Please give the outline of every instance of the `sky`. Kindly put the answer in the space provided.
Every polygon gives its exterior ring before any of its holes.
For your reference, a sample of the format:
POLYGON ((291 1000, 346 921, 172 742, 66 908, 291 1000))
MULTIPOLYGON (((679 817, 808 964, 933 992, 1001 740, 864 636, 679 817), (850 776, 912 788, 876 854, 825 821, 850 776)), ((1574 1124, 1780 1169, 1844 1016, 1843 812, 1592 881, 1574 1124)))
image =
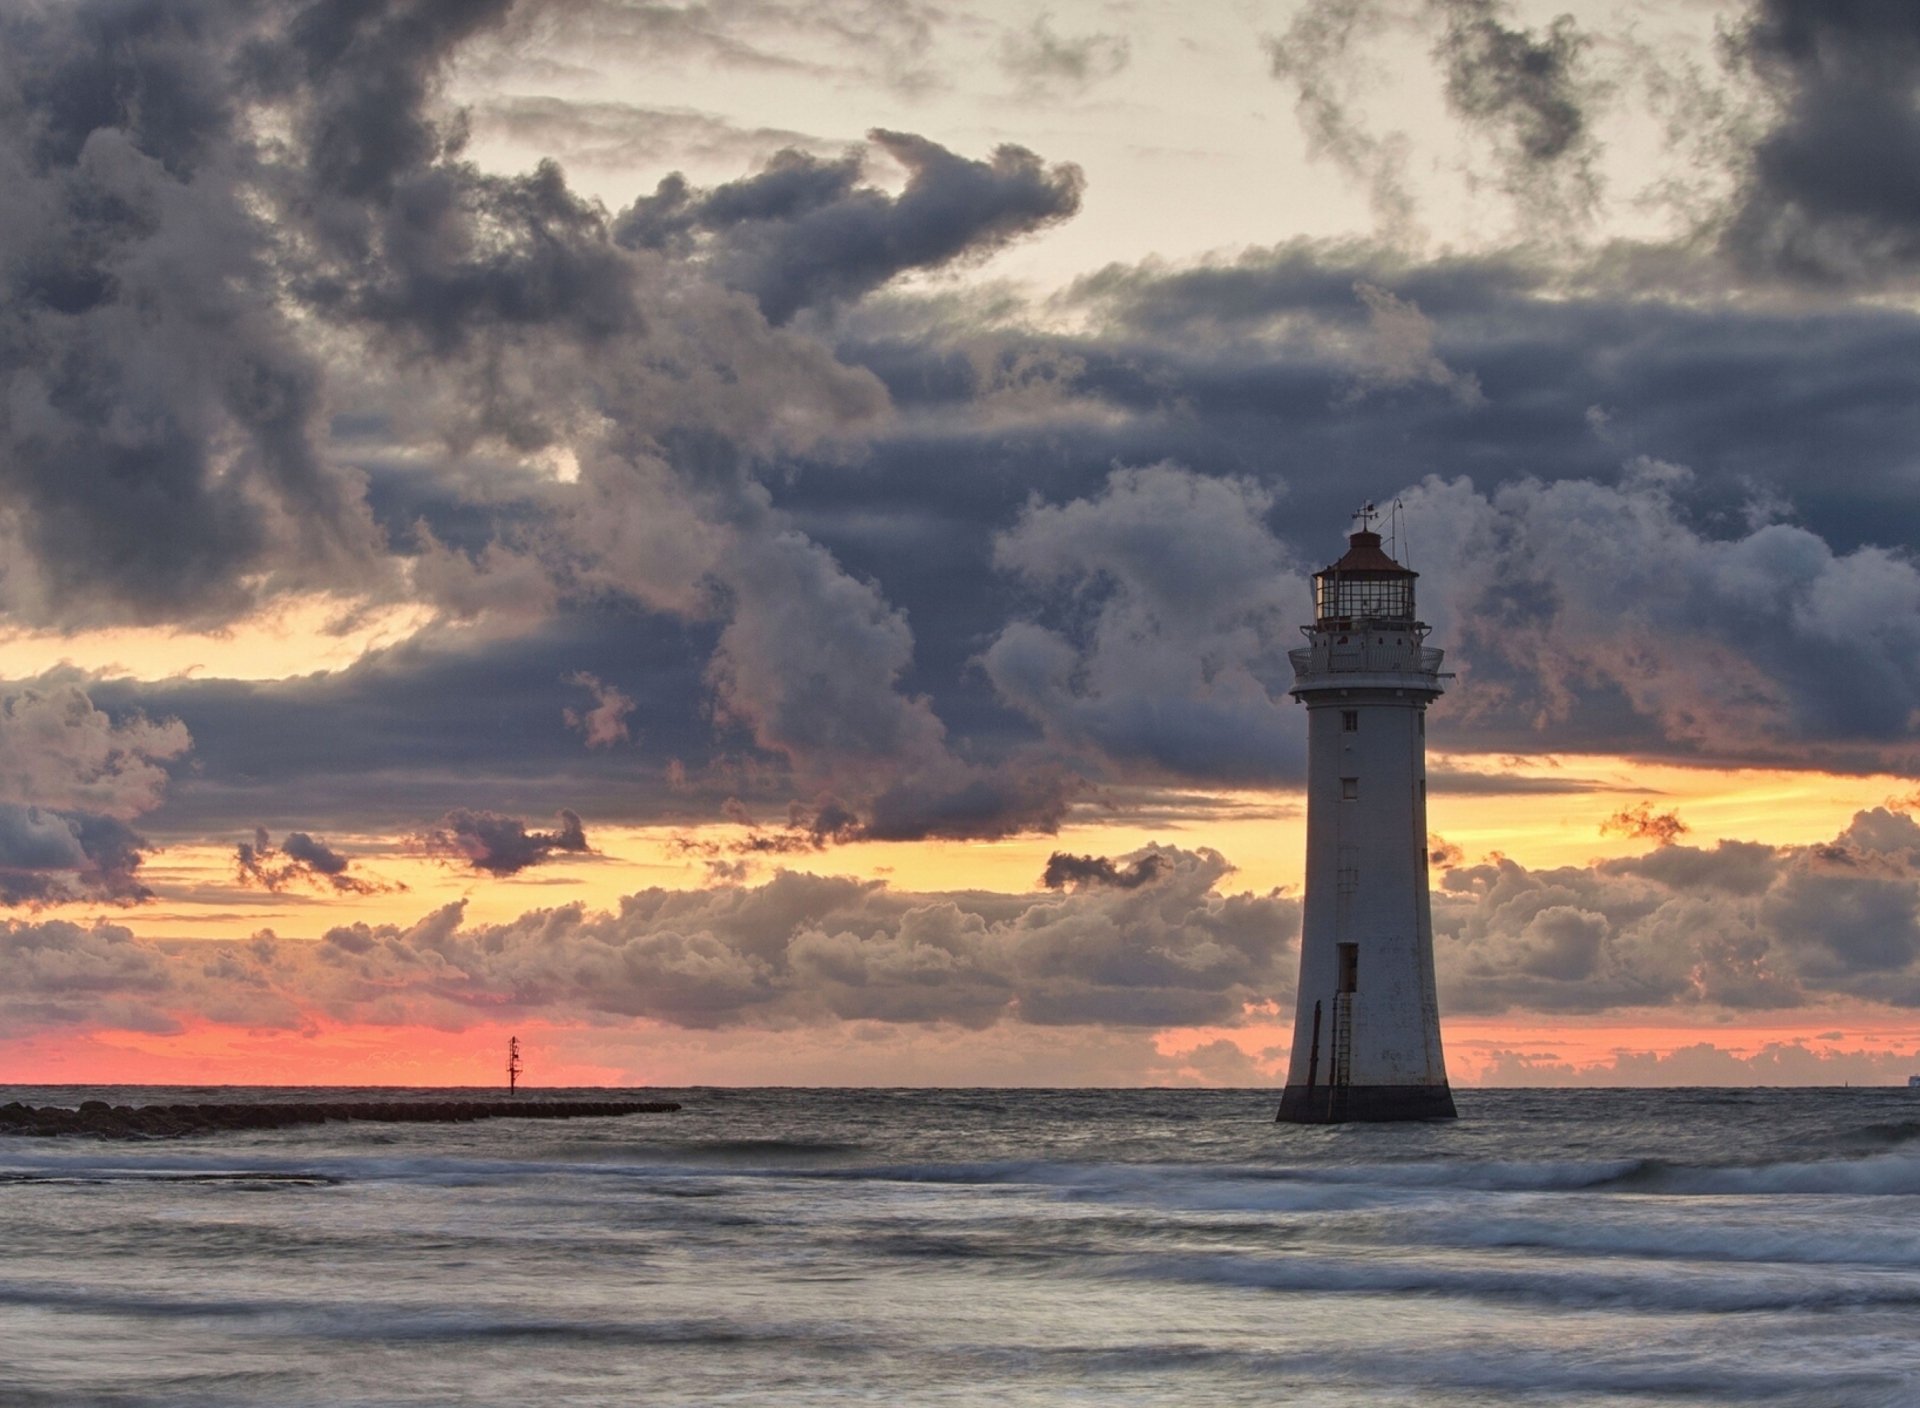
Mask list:
POLYGON ((1275 1084, 1285 1076, 1301 902, 1305 722, 1285 656, 1361 502, 1384 504, 1453 680, 1428 721, 1436 962, 1450 1073, 1458 1085, 1903 1083, 1920 1060, 1920 11, 1896 0, 1529 4, 1474 0, 936 4, 883 0, 0 0, 0 1064, 14 1081, 496 1084, 513 1034, 536 1084, 1275 1084))

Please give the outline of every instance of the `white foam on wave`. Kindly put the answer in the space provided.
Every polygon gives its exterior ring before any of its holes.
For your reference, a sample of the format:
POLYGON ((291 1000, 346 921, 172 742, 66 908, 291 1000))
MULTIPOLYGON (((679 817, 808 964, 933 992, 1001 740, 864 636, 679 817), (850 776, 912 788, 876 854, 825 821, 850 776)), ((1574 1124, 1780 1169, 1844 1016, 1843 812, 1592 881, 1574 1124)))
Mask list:
POLYGON ((1920 1158, 1898 1152, 1860 1158, 1713 1168, 1649 1166, 1646 1175, 1647 1191, 1678 1195, 1742 1196, 1833 1195, 1876 1197, 1920 1197, 1920 1158))

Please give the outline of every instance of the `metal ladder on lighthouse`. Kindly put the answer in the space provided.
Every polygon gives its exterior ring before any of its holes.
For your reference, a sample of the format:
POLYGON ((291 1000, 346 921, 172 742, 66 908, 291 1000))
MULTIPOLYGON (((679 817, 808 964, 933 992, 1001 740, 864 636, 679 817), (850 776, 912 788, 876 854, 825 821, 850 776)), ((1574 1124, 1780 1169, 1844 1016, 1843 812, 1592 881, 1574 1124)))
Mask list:
POLYGON ((1344 1118, 1351 1077, 1352 1035, 1352 992, 1340 992, 1334 996, 1328 1098, 1328 1118, 1336 1120, 1344 1118))

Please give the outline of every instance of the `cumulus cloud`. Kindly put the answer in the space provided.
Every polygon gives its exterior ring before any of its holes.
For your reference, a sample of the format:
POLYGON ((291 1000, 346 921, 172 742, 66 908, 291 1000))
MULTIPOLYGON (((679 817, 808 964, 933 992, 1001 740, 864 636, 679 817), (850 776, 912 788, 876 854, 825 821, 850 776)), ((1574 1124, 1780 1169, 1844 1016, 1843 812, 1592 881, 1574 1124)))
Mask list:
POLYGON ((849 577, 826 551, 797 532, 781 532, 758 555, 734 569, 735 610, 719 641, 709 672, 722 716, 750 728, 759 747, 786 757, 814 800, 795 814, 795 823, 822 839, 918 839, 929 836, 986 837, 1057 828, 1074 790, 1071 778, 1047 760, 985 766, 954 757, 929 699, 905 695, 896 686, 912 661, 913 636, 903 613, 888 604, 874 585, 849 577))
POLYGON ((1503 1049, 1490 1052, 1474 1083, 1498 1087, 1560 1086, 1697 1087, 1875 1085, 1901 1085, 1920 1062, 1920 1051, 1845 1049, 1835 1044, 1847 1034, 1835 1032, 1810 1041, 1774 1041, 1747 1055, 1704 1040, 1663 1052, 1623 1049, 1600 1061, 1575 1061, 1556 1052, 1503 1049))
MULTIPOLYGON (((1122 857, 1060 857, 1058 887, 1036 895, 899 892, 877 883, 780 872, 763 885, 720 884, 704 891, 643 890, 606 913, 575 905, 532 911, 504 924, 468 924, 458 903, 407 926, 356 924, 331 929, 319 940, 149 941, 111 925, 12 922, 0 935, 0 1011, 16 1028, 113 1021, 138 1008, 146 1022, 216 1021, 294 1027, 313 1018, 390 1023, 429 1021, 449 1029, 515 1012, 564 1021, 641 1018, 679 1028, 785 1028, 855 1021, 985 1028, 1001 1024, 1135 1028, 1237 1025, 1290 999, 1297 960, 1298 899, 1221 892, 1231 866, 1215 852, 1153 847, 1122 857)), ((1676 844, 1595 865, 1534 870, 1504 858, 1445 870, 1433 894, 1442 1010, 1460 1015, 1523 1011, 1547 1014, 1668 1008, 1701 1014, 1810 1007, 1841 997, 1905 1006, 1920 1004, 1920 823, 1876 808, 1824 845, 1676 844)))
POLYGON ((358 924, 332 929, 318 942, 259 937, 243 943, 155 944, 113 926, 13 925, 0 933, 0 1010, 15 1028, 103 1021, 135 1004, 162 1020, 196 1016, 254 1024, 290 1026, 319 1013, 342 1021, 429 1021, 454 1028, 514 1011, 561 1019, 641 1017, 680 1027, 786 1027, 856 1020, 985 1028, 1001 1022, 1134 1028, 1239 1020, 1246 1007, 1289 992, 1298 923, 1297 899, 1217 892, 1229 868, 1218 854, 1156 848, 1124 859, 1131 867, 1158 856, 1157 878, 1132 888, 1096 884, 1067 895, 912 894, 871 883, 782 873, 758 888, 728 885, 700 892, 649 890, 627 897, 614 913, 590 913, 579 905, 530 912, 506 924, 467 926, 457 903, 406 927, 358 924))
POLYGON ((1420 605, 1462 670, 1462 684, 1446 706, 1467 722, 1504 717, 1522 728, 1567 730, 1595 711, 1623 707, 1644 722, 1661 745, 1709 756, 1811 761, 1850 743, 1873 749, 1893 767, 1911 755, 1911 722, 1920 697, 1920 571, 1904 553, 1867 545, 1842 554, 1806 528, 1772 521, 1725 537, 1706 534, 1690 522, 1678 496, 1692 481, 1685 469, 1640 460, 1612 486, 1587 480, 1520 480, 1483 495, 1466 480, 1429 481, 1402 496, 1425 545, 1420 605))
POLYGON ((403 885, 372 880, 348 874, 352 860, 305 832, 290 832, 276 848, 264 828, 259 828, 252 842, 238 843, 235 854, 236 873, 242 884, 259 886, 273 892, 304 886, 342 894, 372 894, 406 889, 403 885))
POLYGON ((149 844, 126 821, 160 805, 169 777, 166 765, 190 750, 192 739, 177 719, 157 724, 137 714, 116 721, 76 685, 24 690, 0 698, 0 905, 41 905, 88 898, 123 904, 149 899, 152 893, 135 876, 149 844))
POLYGON ((1514 1010, 1583 1012, 1672 1005, 1740 1009, 1791 1008, 1836 994, 1909 1006, 1920 1003, 1920 826, 1904 815, 1877 808, 1860 814, 1831 844, 1779 847, 1727 840, 1705 849, 1670 841, 1644 856, 1534 872, 1506 858, 1449 869, 1434 893, 1437 960, 1445 1009, 1464 1013, 1514 1010))
POLYGON ((1252 780, 1297 774, 1303 746, 1304 725, 1286 692, 1293 679, 1285 654, 1309 595, 1303 577, 1264 521, 1275 501, 1270 491, 1250 481, 1209 477, 1167 464, 1113 470, 1099 493, 1058 506, 1031 501, 995 545, 995 565, 1029 585, 1041 610, 1005 628, 982 655, 981 665, 1001 696, 1040 725, 1057 748, 1101 761, 1115 773, 1252 780))
POLYGON ((456 808, 418 838, 428 853, 465 861, 473 870, 495 876, 510 876, 562 854, 587 854, 591 851, 580 816, 569 810, 560 811, 557 827, 551 831, 530 830, 524 819, 489 812, 456 808))
POLYGON ((75 684, 23 690, 0 697, 0 801, 99 814, 125 820, 155 808, 161 801, 169 779, 167 764, 183 756, 193 745, 188 731, 177 719, 156 723, 137 715, 116 721, 75 684))

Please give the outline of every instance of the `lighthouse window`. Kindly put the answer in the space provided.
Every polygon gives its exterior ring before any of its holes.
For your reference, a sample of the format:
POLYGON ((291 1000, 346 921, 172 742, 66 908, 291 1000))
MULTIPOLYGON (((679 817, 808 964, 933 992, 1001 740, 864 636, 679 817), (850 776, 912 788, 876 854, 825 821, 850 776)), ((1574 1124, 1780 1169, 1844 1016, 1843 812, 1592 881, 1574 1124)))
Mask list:
POLYGON ((1341 779, 1341 795, 1343 800, 1356 800, 1358 796, 1358 777, 1347 777, 1341 779))
POLYGON ((1354 733, 1358 731, 1359 718, 1357 710, 1342 711, 1342 732, 1354 733))
POLYGON ((1337 945, 1338 977, 1338 994, 1351 994, 1357 991, 1358 943, 1342 942, 1337 945))

